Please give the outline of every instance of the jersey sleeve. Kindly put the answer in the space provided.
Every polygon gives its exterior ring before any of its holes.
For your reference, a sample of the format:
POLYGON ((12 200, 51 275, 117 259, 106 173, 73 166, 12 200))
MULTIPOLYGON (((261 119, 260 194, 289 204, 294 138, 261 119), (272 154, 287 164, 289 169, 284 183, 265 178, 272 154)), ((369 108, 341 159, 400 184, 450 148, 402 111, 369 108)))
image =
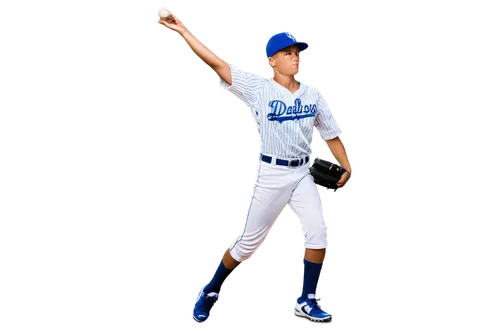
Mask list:
POLYGON ((319 92, 318 105, 318 112, 315 118, 315 125, 319 132, 323 140, 327 140, 332 139, 340 135, 341 131, 333 117, 329 108, 323 96, 319 92))
POLYGON ((221 78, 220 79, 220 83, 221 87, 229 91, 244 102, 249 106, 252 106, 255 102, 259 93, 263 87, 263 83, 265 79, 257 75, 239 70, 239 69, 231 64, 229 64, 231 70, 232 80, 232 85, 230 85, 221 78))

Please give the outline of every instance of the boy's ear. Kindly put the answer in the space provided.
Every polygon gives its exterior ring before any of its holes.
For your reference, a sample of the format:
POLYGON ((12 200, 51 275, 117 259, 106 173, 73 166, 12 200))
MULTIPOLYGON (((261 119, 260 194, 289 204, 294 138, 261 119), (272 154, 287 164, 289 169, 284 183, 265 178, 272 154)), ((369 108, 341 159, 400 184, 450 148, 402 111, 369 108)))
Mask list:
POLYGON ((269 60, 269 64, 273 67, 276 65, 276 61, 274 57, 272 56, 267 60, 269 60))

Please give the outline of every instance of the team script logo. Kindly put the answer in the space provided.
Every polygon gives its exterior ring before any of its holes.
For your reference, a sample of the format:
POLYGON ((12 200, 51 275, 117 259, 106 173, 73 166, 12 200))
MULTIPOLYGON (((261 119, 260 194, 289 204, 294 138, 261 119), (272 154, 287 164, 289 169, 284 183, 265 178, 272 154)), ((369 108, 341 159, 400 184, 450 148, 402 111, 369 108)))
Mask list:
POLYGON ((301 99, 296 99, 293 106, 287 106, 283 101, 279 100, 274 100, 269 103, 269 108, 271 106, 272 112, 268 113, 267 117, 269 121, 277 121, 280 123, 291 120, 296 120, 309 117, 315 117, 317 110, 317 104, 302 105, 301 99))

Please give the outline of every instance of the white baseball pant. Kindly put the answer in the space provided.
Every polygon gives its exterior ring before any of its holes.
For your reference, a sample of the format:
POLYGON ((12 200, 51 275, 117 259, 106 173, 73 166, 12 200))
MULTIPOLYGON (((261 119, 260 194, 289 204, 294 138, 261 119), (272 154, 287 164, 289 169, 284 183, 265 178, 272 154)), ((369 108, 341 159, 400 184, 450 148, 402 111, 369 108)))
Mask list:
POLYGON ((230 246, 230 254, 236 260, 240 262, 249 258, 263 242, 268 233, 284 207, 288 204, 298 217, 302 225, 302 229, 305 239, 305 247, 311 249, 321 249, 327 247, 327 228, 324 222, 320 197, 315 183, 309 172, 309 163, 305 163, 301 166, 294 167, 275 165, 275 157, 272 164, 260 160, 257 179, 245 226, 243 231, 230 246))

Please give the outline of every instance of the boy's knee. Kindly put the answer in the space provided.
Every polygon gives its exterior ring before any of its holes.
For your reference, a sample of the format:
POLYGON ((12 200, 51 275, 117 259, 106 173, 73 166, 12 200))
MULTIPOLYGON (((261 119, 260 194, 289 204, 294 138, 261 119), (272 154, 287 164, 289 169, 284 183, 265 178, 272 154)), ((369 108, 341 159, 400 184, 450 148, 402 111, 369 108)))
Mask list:
POLYGON ((306 248, 315 249, 322 249, 327 247, 327 234, 326 227, 324 224, 321 226, 316 227, 310 229, 305 232, 305 246, 306 248))
POLYGON ((257 250, 258 246, 242 246, 244 245, 240 243, 242 242, 238 242, 231 248, 230 253, 233 258, 237 261, 241 262, 246 260, 250 258, 256 250, 257 250))

